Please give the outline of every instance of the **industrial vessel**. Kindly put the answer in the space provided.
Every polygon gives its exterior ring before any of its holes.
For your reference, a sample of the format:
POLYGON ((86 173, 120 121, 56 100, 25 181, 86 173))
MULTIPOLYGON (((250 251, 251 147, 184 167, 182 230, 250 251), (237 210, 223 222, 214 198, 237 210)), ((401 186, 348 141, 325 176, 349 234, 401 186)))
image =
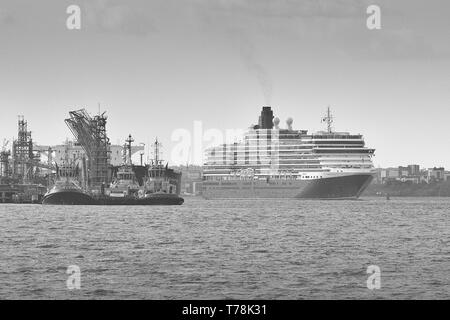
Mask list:
POLYGON ((145 181, 145 198, 146 200, 156 204, 180 204, 184 203, 184 199, 180 197, 181 185, 181 173, 174 170, 175 169, 168 168, 168 163, 164 166, 159 154, 160 150, 160 144, 156 138, 154 145, 154 157, 149 166, 148 175, 145 181))
POLYGON ((184 203, 184 199, 179 196, 180 192, 180 188, 181 174, 163 165, 159 157, 159 142, 156 140, 154 147, 155 158, 147 168, 146 175, 142 177, 143 185, 139 185, 137 176, 133 168, 131 157, 131 143, 134 141, 130 134, 123 149, 123 165, 119 167, 116 175, 109 188, 105 190, 105 194, 96 198, 97 203, 101 205, 180 205, 184 203))
POLYGON ((42 204, 49 205, 91 205, 96 204, 96 200, 88 193, 83 190, 79 185, 77 179, 79 175, 79 167, 73 163, 67 163, 56 167, 57 176, 57 180, 51 189, 43 196, 42 204))
POLYGON ((374 154, 374 149, 367 148, 362 135, 334 131, 332 127, 333 118, 329 107, 321 122, 326 122, 328 130, 310 134, 305 130, 293 130, 291 117, 287 119, 287 127, 283 129, 279 127, 280 119, 274 118, 272 108, 266 105, 262 111, 257 125, 252 125, 245 134, 242 141, 213 147, 206 150, 206 160, 203 167, 202 195, 207 199, 220 198, 300 198, 323 199, 357 199, 372 180, 375 172, 371 158, 374 154))

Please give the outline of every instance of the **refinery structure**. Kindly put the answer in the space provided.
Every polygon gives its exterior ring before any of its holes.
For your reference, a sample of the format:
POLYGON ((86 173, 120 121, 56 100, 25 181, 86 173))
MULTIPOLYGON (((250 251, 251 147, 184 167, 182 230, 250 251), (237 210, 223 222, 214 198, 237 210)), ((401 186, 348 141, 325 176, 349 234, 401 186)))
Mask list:
POLYGON ((106 133, 106 127, 107 119, 104 113, 103 114, 92 117, 83 109, 81 110, 70 112, 70 118, 66 119, 65 122, 73 134, 76 140, 82 147, 87 157, 83 159, 83 168, 89 168, 89 175, 84 169, 86 179, 85 183, 92 188, 100 188, 104 184, 109 183, 111 178, 108 174, 108 170, 110 165, 110 143, 106 133))
MULTIPOLYGON (((63 144, 54 146, 39 145, 34 142, 27 122, 23 116, 18 116, 18 126, 17 137, 12 142, 4 139, 1 146, 0 157, 0 203, 16 202, 21 203, 40 203, 49 186, 53 184, 56 178, 56 172, 68 155, 80 169, 79 181, 83 188, 91 190, 98 190, 111 182, 114 169, 121 164, 123 145, 111 145, 106 130, 107 118, 105 113, 91 117, 85 109, 70 112, 65 122, 73 135, 74 141, 67 141, 63 144)), ((144 150, 144 146, 132 146, 131 153, 141 152, 141 159, 144 150)))
POLYGON ((15 180, 27 182, 33 181, 39 177, 42 169, 53 169, 51 163, 47 162, 48 163, 41 162, 41 153, 49 152, 46 150, 38 150, 33 142, 31 131, 28 130, 28 125, 23 116, 19 116, 18 123, 18 136, 12 143, 11 151, 7 150, 8 141, 4 140, 1 156, 1 167, 2 177, 9 177, 15 180))
POLYGON ((41 161, 41 154, 40 150, 36 150, 32 137, 32 133, 28 129, 28 124, 22 115, 18 117, 18 129, 17 138, 12 141, 11 149, 8 149, 9 141, 4 139, 0 156, 0 203, 9 202, 39 202, 43 192, 46 190, 45 183, 45 179, 48 178, 48 174, 53 168, 52 163, 46 163, 41 161))

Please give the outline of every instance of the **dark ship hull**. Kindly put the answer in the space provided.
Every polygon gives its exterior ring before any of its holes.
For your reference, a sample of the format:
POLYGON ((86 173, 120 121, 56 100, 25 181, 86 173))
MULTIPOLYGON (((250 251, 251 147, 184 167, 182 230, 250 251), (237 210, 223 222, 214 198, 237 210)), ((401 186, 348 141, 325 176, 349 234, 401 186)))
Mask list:
POLYGON ((42 199, 42 204, 49 205, 94 205, 98 203, 89 195, 84 193, 77 190, 65 190, 63 191, 58 191, 52 192, 44 196, 43 201, 42 199))
POLYGON ((41 204, 47 188, 41 185, 33 184, 15 184, 1 185, 0 183, 0 203, 8 203, 31 204, 41 204))
POLYGON ((131 197, 104 197, 97 200, 97 205, 128 205, 126 206, 135 205, 180 205, 184 203, 184 199, 175 194, 154 194, 156 195, 151 195, 144 198, 138 198, 130 196, 131 197))
POLYGON ((369 174, 353 174, 343 176, 318 179, 304 180, 293 180, 279 179, 261 180, 209 181, 203 181, 203 197, 207 199, 236 198, 287 198, 310 199, 357 199, 373 179, 373 175, 369 174))
POLYGON ((339 177, 332 177, 324 179, 319 179, 311 181, 297 197, 297 198, 316 199, 314 198, 323 199, 357 199, 370 183, 373 179, 373 176, 369 174, 354 174, 356 175, 351 175, 339 177))

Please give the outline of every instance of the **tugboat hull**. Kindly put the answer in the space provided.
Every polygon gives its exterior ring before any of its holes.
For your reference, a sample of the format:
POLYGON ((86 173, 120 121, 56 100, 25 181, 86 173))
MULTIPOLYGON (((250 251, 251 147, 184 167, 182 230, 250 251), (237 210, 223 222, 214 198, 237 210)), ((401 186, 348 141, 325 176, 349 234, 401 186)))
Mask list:
POLYGON ((143 199, 142 200, 146 203, 153 205, 181 205, 185 202, 183 198, 178 196, 179 195, 172 194, 174 195, 155 195, 149 196, 143 199))
POLYGON ((98 202, 99 205, 129 205, 127 206, 134 205, 180 205, 184 203, 184 199, 176 195, 171 195, 166 194, 162 195, 154 195, 143 198, 127 197, 107 197, 99 199, 98 202))
POLYGON ((49 205, 93 205, 97 204, 95 200, 90 196, 84 193, 72 191, 63 191, 59 192, 53 193, 46 195, 43 199, 42 204, 49 205))

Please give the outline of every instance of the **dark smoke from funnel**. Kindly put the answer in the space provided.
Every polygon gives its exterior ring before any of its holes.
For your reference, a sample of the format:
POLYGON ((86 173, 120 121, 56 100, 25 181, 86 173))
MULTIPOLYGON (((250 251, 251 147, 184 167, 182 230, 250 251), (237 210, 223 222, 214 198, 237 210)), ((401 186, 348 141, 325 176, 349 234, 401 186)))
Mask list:
POLYGON ((272 81, 268 73, 262 64, 258 62, 255 53, 255 49, 252 43, 241 34, 237 37, 239 47, 240 55, 244 63, 250 72, 251 74, 255 76, 261 88, 264 97, 264 101, 265 105, 271 105, 272 95, 272 81))
POLYGON ((199 13, 198 20, 207 25, 208 28, 222 32, 231 40, 232 45, 238 49, 240 57, 252 76, 256 77, 264 98, 264 105, 271 105, 272 99, 272 80, 266 69, 258 60, 253 43, 248 35, 249 30, 252 27, 247 22, 239 20, 240 13, 239 6, 231 1, 218 2, 208 1, 208 5, 203 6, 199 13), (222 22, 217 24, 217 21, 222 22))

